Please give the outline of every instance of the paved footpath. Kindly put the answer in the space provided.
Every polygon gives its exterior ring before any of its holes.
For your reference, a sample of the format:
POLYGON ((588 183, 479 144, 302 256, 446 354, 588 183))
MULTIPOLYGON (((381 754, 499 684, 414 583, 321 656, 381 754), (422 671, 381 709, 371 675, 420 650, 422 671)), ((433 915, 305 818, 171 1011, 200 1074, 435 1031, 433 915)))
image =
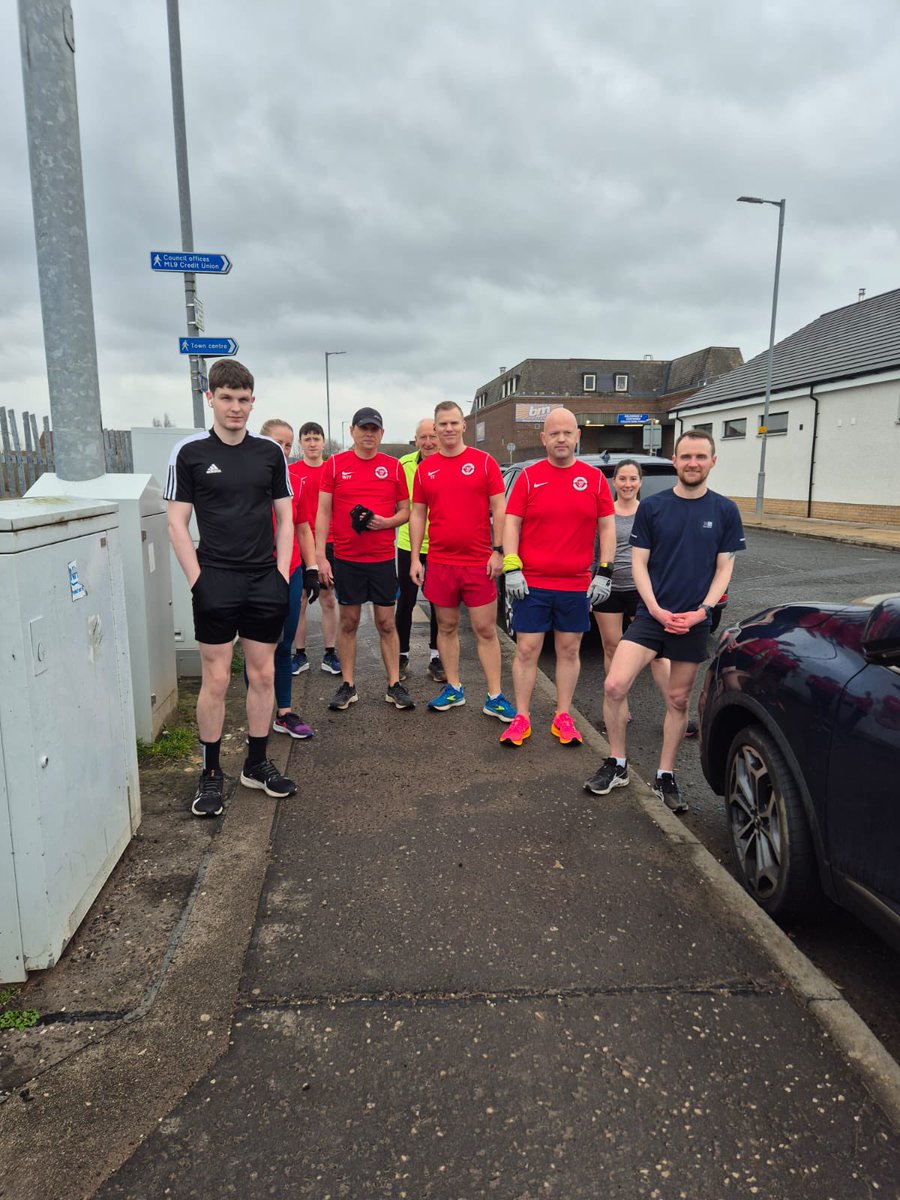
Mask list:
POLYGON ((305 780, 301 796, 279 806, 267 871, 223 1054, 96 1194, 100 1197, 309 1197, 321 1200, 370 1197, 531 1200, 539 1197, 768 1198, 856 1200, 900 1195, 900 1148, 884 1108, 812 1011, 842 1004, 833 989, 803 1003, 776 961, 764 917, 748 916, 741 892, 667 813, 657 824, 642 784, 596 799, 580 787, 602 756, 603 743, 565 750, 549 735, 550 703, 544 691, 536 697, 533 736, 519 752, 499 747, 500 723, 481 715, 480 673, 469 652, 463 669, 469 704, 445 715, 427 714, 423 704, 435 690, 419 667, 408 683, 420 707, 408 714, 387 706, 371 626, 366 626, 360 656, 360 703, 337 715, 323 708, 335 681, 311 672, 297 683, 303 711, 317 726, 314 742, 291 746, 290 773, 305 780))

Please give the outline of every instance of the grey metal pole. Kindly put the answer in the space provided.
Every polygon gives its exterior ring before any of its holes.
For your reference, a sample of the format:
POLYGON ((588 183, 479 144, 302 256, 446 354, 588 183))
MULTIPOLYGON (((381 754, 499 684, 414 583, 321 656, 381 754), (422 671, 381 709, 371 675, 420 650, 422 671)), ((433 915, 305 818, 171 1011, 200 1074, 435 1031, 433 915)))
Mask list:
POLYGON ((779 219, 769 345, 767 364, 764 405, 762 426, 765 431, 761 435, 760 459, 755 507, 755 514, 762 518, 764 509, 765 477, 765 468, 768 420, 773 370, 773 362, 782 244, 785 217, 786 199, 775 202, 779 210, 779 219))
POLYGON ((96 479, 106 473, 85 209, 74 59, 75 42, 72 10, 67 0, 19 0, 20 38, 39 283, 57 475, 64 481, 96 479))
MULTIPOLYGON (((182 249, 186 252, 194 251, 186 129, 178 0, 167 0, 167 10, 177 178, 182 240, 182 249)), ((198 356, 189 355, 194 427, 205 428, 204 392, 200 385, 201 360, 198 356)), ((194 273, 185 272, 184 280, 187 332, 188 336, 196 336, 198 330, 193 323, 196 316, 196 285, 194 273)))
POLYGON ((327 439, 326 448, 329 455, 331 454, 331 426, 330 403, 329 370, 329 360, 330 352, 325 352, 326 397, 326 409, 327 439))

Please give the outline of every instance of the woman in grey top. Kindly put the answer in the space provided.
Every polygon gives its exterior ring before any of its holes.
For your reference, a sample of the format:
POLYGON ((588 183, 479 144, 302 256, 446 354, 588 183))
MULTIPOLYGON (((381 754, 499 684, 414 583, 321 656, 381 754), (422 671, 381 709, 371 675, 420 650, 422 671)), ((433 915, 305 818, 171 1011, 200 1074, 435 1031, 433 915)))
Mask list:
MULTIPOLYGON (((616 553, 613 568, 612 591, 608 599, 594 608, 595 617, 600 634, 604 653, 604 668, 607 673, 625 627, 633 620, 640 597, 635 587, 631 570, 631 552, 630 535, 638 507, 642 476, 641 466, 632 459, 623 459, 617 464, 612 480, 615 496, 616 553)), ((658 658, 651 663, 652 676, 662 692, 666 687, 669 669, 669 659, 658 658)))

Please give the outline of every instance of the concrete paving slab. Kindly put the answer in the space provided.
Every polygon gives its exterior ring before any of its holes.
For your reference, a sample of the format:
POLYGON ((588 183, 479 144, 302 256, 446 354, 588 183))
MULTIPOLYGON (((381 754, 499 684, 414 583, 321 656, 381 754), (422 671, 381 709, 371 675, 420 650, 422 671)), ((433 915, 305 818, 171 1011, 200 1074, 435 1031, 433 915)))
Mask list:
POLYGON ((253 1010, 238 1017, 229 1052, 98 1194, 98 1200, 117 1198, 240 1196, 244 1200, 273 1196, 425 1199, 655 1197, 788 1197, 794 1200, 850 1200, 895 1195, 900 1161, 896 1144, 874 1115, 858 1081, 791 997, 686 996, 674 994, 556 1000, 538 997, 471 1003, 345 1005, 253 1010))

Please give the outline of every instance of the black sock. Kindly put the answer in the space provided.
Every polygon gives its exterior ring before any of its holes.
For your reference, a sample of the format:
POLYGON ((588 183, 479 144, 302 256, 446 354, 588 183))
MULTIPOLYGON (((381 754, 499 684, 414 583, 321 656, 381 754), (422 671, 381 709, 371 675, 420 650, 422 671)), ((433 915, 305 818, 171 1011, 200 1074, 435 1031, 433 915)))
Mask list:
POLYGON ((205 742, 200 738, 200 743, 203 760, 203 771, 216 770, 220 770, 220 759, 221 737, 218 740, 205 742))
POLYGON ((266 754, 268 735, 260 737, 249 736, 248 741, 249 745, 248 748, 247 761, 249 765, 254 765, 265 760, 266 754))
POLYGON ((301 655, 305 654, 305 647, 296 647, 295 650, 296 653, 301 655))
POLYGON ((325 653, 334 653, 335 651, 335 647, 333 646, 326 646, 325 649, 325 653))

